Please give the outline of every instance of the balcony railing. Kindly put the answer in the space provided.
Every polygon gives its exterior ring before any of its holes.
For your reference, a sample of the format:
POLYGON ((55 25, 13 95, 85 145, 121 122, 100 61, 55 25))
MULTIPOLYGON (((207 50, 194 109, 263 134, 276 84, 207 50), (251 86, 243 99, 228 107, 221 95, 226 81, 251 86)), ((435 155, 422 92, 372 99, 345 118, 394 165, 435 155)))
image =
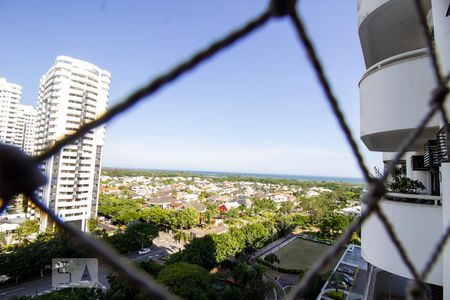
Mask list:
POLYGON ((407 60, 429 55, 429 50, 426 48, 421 48, 423 49, 418 49, 407 52, 392 56, 381 61, 367 69, 363 76, 362 77, 359 83, 371 74, 384 67, 400 62, 407 60))
POLYGON ((438 206, 442 206, 442 199, 440 196, 436 196, 420 194, 412 194, 398 193, 394 193, 390 192, 392 193, 387 193, 384 198, 386 200, 390 201, 403 202, 415 204, 429 205, 438 206))

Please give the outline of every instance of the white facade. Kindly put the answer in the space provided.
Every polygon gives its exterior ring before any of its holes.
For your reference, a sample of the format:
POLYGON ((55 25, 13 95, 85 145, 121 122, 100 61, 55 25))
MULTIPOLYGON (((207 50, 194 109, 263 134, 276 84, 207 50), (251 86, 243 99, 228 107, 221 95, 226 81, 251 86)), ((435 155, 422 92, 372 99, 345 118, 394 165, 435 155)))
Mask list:
MULTIPOLYGON (((430 101, 433 91, 437 86, 425 40, 413 1, 393 0, 358 0, 359 28, 359 35, 367 69, 360 82, 361 116, 361 139, 370 150, 384 152, 383 159, 386 163, 392 159, 393 154, 400 146, 403 141, 414 129, 430 108, 430 101)), ((419 166, 415 156, 424 156, 424 143, 435 140, 443 125, 439 117, 433 117, 423 132, 402 158, 403 165, 407 177, 421 181, 426 187, 423 195, 399 194, 387 194, 381 201, 380 205, 388 217, 417 270, 421 272, 450 220, 450 163, 440 159, 439 163, 431 166, 419 166)), ((411 279, 412 276, 398 254, 379 219, 372 215, 362 226, 362 255, 374 269, 387 271, 394 275, 411 279)), ((450 16, 445 16, 450 4, 450 0, 420 0, 426 10, 429 29, 432 33, 444 76, 450 72, 450 16)), ((448 246, 425 281, 435 286, 443 286, 444 299, 450 299, 450 249, 448 246)), ((366 299, 388 296, 387 294, 376 295, 368 287, 366 299)), ((402 297, 405 295, 388 295, 394 297, 402 297)), ((445 107, 450 108, 448 99, 445 107)))
POLYGON ((22 87, 16 84, 7 82, 6 78, 0 78, 0 141, 7 144, 14 145, 18 145, 17 140, 17 134, 16 121, 22 93, 22 87))
MULTIPOLYGON (((58 140, 78 129, 81 125, 97 118, 107 110, 109 98, 110 73, 90 63, 77 59, 65 56, 57 56, 55 63, 41 79, 40 84, 38 104, 38 122, 36 134, 36 153, 39 154, 58 140)), ((99 181, 102 153, 105 136, 105 126, 100 126, 87 134, 76 143, 65 147, 58 153, 47 161, 43 167, 49 182, 40 192, 41 199, 62 218, 66 221, 72 223, 83 231, 87 231, 87 220, 97 215, 99 181)), ((43 215, 41 221, 41 230, 54 227, 52 223, 43 215)))
POLYGON ((19 105, 18 110, 16 123, 17 135, 16 142, 22 150, 26 153, 30 155, 34 154, 35 135, 36 129, 37 115, 37 111, 31 106, 23 105, 19 105))
POLYGON ((20 102, 22 91, 22 87, 16 84, 7 82, 6 78, 0 78, 0 142, 16 146, 20 148, 29 155, 33 155, 35 135, 34 137, 36 118, 37 114, 33 107, 20 104, 20 102))

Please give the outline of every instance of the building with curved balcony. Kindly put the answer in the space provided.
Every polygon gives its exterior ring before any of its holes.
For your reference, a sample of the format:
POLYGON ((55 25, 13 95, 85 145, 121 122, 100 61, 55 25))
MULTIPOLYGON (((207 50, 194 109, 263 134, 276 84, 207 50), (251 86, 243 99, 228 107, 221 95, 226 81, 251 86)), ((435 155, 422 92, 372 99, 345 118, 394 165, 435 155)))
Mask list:
MULTIPOLYGON (((110 73, 88 62, 66 56, 58 56, 54 64, 42 77, 40 81, 38 104, 38 125, 37 125, 35 150, 38 155, 59 140, 75 131, 84 124, 93 121, 107 110, 109 98, 110 80, 110 73)), ((48 179, 48 184, 40 190, 39 195, 42 201, 64 220, 71 223, 83 231, 87 231, 87 220, 97 215, 99 182, 102 153, 105 137, 105 126, 101 126, 91 130, 76 142, 64 148, 43 164, 43 169, 48 179)), ((40 222, 41 231, 54 226, 47 216, 43 215, 40 222)))
MULTIPOLYGON (((358 31, 366 69, 359 83, 360 95, 360 137, 369 150, 383 153, 383 160, 386 165, 391 161, 405 139, 418 125, 430 108, 430 102, 437 84, 427 44, 413 0, 358 0, 358 31)), ((448 144, 449 138, 445 134, 443 121, 436 115, 427 124, 424 131, 409 148, 398 164, 396 172, 390 179, 395 182, 395 178, 407 178, 420 181, 425 189, 418 189, 416 194, 412 194, 408 191, 390 191, 379 204, 392 223, 394 229, 417 270, 422 271, 450 221, 450 165, 448 144)), ((368 281, 364 299, 405 299, 405 289, 412 276, 389 237, 378 217, 373 214, 362 226, 362 255, 369 264, 368 281)), ((443 74, 450 73, 450 0, 420 0, 427 13, 426 19, 428 30, 432 36, 443 74)), ((450 299, 450 248, 447 247, 425 280, 428 285, 427 296, 433 299, 443 295, 444 299, 450 299)), ((449 110, 450 102, 448 98, 445 105, 449 110)))

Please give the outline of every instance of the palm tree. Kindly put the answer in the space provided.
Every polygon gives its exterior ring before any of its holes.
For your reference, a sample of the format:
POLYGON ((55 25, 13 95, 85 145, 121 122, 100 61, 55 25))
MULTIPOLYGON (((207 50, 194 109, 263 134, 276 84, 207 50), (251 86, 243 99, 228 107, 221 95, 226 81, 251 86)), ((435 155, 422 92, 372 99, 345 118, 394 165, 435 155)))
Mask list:
POLYGON ((183 230, 177 230, 174 234, 174 240, 179 243, 183 243, 184 244, 190 241, 190 237, 189 233, 183 230))
POLYGON ((280 263, 280 261, 277 255, 273 253, 272 253, 268 255, 263 259, 272 264, 276 262, 276 263, 280 263))
POLYGON ((270 267, 271 269, 275 262, 276 264, 277 262, 278 268, 279 266, 280 260, 276 254, 272 253, 265 256, 264 260, 270 263, 271 265, 270 267))
POLYGON ((6 246, 6 234, 4 232, 0 232, 0 250, 5 244, 6 246))
POLYGON ((233 277, 238 285, 242 287, 246 287, 251 281, 258 280, 262 280, 265 272, 264 268, 261 265, 257 264, 249 264, 245 262, 241 262, 236 265, 236 266, 233 271, 233 277))

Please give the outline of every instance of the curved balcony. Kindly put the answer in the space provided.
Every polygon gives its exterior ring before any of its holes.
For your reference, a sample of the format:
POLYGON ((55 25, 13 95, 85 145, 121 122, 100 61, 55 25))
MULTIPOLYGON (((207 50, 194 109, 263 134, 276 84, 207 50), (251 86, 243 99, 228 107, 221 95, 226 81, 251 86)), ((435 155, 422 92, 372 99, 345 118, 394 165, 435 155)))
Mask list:
MULTIPOLYGON (((394 229, 416 268, 421 271, 429 258, 442 233, 442 210, 439 204, 442 198, 435 196, 392 193, 386 195, 385 199, 381 201, 380 206, 389 219, 394 229)), ((409 271, 403 262, 394 245, 391 241, 383 225, 377 216, 373 215, 366 220, 362 227, 362 255, 366 261, 379 268, 406 278, 412 278, 409 271)), ((442 285, 442 261, 440 258, 426 282, 439 285, 442 285)), ((363 203, 362 210, 367 209, 363 203)))
MULTIPOLYGON (((360 0, 358 4, 359 26, 359 36, 367 68, 389 57, 399 54, 422 48, 426 46, 426 42, 421 29, 421 23, 417 15, 414 1, 394 0, 360 0)), ((430 0, 422 0, 422 4, 427 12, 430 8, 430 0)))
MULTIPOLYGON (((369 68, 359 83, 361 103, 361 138, 367 147, 372 151, 395 152, 402 141, 418 124, 428 110, 432 92, 435 85, 429 56, 426 49, 420 49, 389 58, 369 68)), ((439 126, 438 117, 435 116, 428 124, 424 132, 408 150, 413 151, 421 149, 426 140, 435 135, 439 126)))
POLYGON ((358 25, 359 25, 373 12, 381 6, 390 1, 391 0, 358 0, 357 3, 358 21, 358 25))

